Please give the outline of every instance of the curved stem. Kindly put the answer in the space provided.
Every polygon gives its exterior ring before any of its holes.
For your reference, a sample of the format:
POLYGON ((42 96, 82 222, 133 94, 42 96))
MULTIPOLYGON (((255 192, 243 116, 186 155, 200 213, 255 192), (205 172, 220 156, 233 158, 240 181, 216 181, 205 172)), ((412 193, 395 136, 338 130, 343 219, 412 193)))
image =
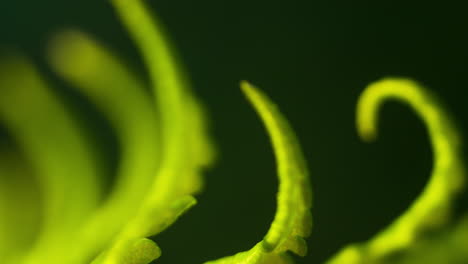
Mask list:
POLYGON ((310 235, 312 224, 310 208, 312 200, 307 168, 297 140, 291 127, 273 102, 257 88, 246 82, 242 82, 241 87, 244 93, 253 106, 263 122, 271 139, 276 158, 279 181, 279 188, 277 196, 277 210, 273 221, 264 239, 251 249, 247 251, 206 263, 207 264, 247 264, 290 263, 290 259, 286 252, 291 251, 301 256, 307 254, 307 248, 304 238, 310 235))
POLYGON ((462 188, 464 183, 465 169, 461 160, 461 142, 457 130, 447 114, 433 95, 419 84, 407 79, 392 78, 379 81, 368 86, 359 99, 357 110, 357 127, 359 134, 363 140, 370 141, 376 138, 379 108, 388 100, 397 100, 410 106, 422 120, 426 124, 434 154, 434 165, 429 182, 426 185, 424 190, 408 209, 390 225, 366 243, 347 247, 336 256, 330 263, 371 263, 398 251, 409 247, 416 242, 424 232, 443 226, 449 218, 453 201, 462 188))

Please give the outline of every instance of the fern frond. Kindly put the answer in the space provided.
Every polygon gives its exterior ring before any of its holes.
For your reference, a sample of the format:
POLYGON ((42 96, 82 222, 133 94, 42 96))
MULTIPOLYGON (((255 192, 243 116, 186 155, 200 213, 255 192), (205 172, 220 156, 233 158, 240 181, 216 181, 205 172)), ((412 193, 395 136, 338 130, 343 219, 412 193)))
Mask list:
POLYGON ((251 264, 274 263, 290 263, 291 261, 286 252, 291 251, 300 256, 304 256, 308 250, 304 238, 309 236, 312 226, 311 209, 311 194, 308 171, 298 142, 291 127, 275 105, 259 90, 247 82, 242 82, 241 86, 243 91, 263 121, 269 134, 275 152, 279 179, 279 189, 277 197, 277 210, 273 221, 267 233, 261 242, 254 246, 251 250, 218 260, 207 262, 207 264, 251 264))

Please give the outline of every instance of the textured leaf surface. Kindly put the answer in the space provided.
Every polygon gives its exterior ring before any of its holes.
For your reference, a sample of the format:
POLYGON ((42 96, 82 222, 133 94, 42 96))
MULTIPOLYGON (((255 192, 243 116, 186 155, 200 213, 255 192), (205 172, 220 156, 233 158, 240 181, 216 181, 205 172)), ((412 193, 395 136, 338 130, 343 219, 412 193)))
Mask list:
POLYGON ((149 185, 148 192, 135 214, 123 227, 111 245, 100 258, 99 263, 124 263, 129 258, 123 257, 136 250, 132 246, 134 242, 159 233, 169 226, 184 211, 195 204, 195 200, 191 195, 202 187, 200 175, 204 167, 210 165, 213 159, 213 148, 206 135, 206 127, 202 108, 191 94, 171 51, 158 22, 148 14, 147 10, 141 1, 114 0, 112 3, 127 29, 137 45, 148 68, 156 102, 159 125, 160 143, 160 162, 153 181, 149 185))
POLYGON ((149 93, 145 92, 145 84, 114 55, 101 45, 82 33, 74 31, 68 31, 58 35, 52 43, 50 51, 50 61, 55 71, 71 83, 77 89, 91 100, 104 114, 110 121, 118 137, 122 152, 117 170, 116 182, 110 195, 105 202, 92 216, 83 228, 74 244, 73 258, 77 263, 81 263, 91 256, 97 254, 96 250, 100 249, 109 244, 119 231, 135 214, 147 195, 159 163, 158 154, 159 149, 156 110, 149 93))
POLYGON ((214 153, 212 145, 207 135, 204 109, 194 97, 174 61, 173 56, 159 26, 149 15, 140 1, 117 1, 112 2, 137 44, 149 69, 152 89, 146 89, 145 84, 107 49, 82 33, 71 31, 59 35, 54 41, 50 51, 50 61, 55 71, 91 100, 110 122, 115 130, 122 150, 114 188, 102 205, 95 204, 86 212, 87 220, 79 214, 83 211, 74 204, 87 204, 97 196, 92 192, 99 186, 94 181, 98 179, 97 175, 74 176, 80 173, 87 173, 90 166, 86 163, 93 155, 82 155, 89 142, 79 142, 80 129, 68 124, 73 122, 62 116, 63 111, 53 96, 45 92, 40 79, 29 64, 17 59, 2 68, 3 84, 7 96, 0 98, 5 118, 15 134, 28 144, 26 149, 34 151, 33 156, 44 168, 40 174, 51 182, 53 189, 43 191, 49 195, 45 202, 62 203, 51 218, 50 231, 59 238, 41 239, 36 249, 28 253, 24 263, 61 263, 76 264, 89 263, 90 259, 95 258, 95 263, 129 263, 140 264, 149 263, 160 255, 160 247, 146 237, 158 234, 169 226, 184 212, 197 202, 191 195, 200 190, 202 186, 201 172, 213 162, 214 153), (46 119, 57 121, 58 133, 48 128, 46 119), (68 214, 60 215, 65 204, 73 214, 68 224, 68 214), (24 121, 35 113, 42 117, 29 123, 24 121), (16 109, 18 103, 29 105, 20 111, 16 109), (70 180, 63 176, 68 169, 72 171, 70 180), (12 88, 17 85, 24 86, 24 90, 12 88), (66 147, 54 145, 67 142, 66 147), (41 149, 42 157, 38 158, 38 150, 41 149), (79 197, 74 196, 79 191, 79 197), (66 230, 60 225, 66 225, 66 230))
POLYGON ((245 94, 252 104, 264 123, 271 139, 276 157, 279 180, 279 189, 277 197, 277 209, 274 220, 264 239, 250 250, 228 257, 207 263, 213 264, 230 263, 234 264, 281 263, 291 263, 291 259, 285 253, 291 251, 301 256, 305 255, 307 251, 306 244, 303 238, 309 236, 311 229, 311 193, 307 170, 302 153, 296 138, 288 123, 274 104, 260 90, 244 81, 241 86, 245 94))

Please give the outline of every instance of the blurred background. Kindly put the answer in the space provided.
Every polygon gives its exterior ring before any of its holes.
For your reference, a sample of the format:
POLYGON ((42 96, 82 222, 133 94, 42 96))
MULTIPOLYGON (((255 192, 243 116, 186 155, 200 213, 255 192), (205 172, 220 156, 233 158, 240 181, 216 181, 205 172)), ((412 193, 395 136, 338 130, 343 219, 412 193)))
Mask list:
MULTIPOLYGON (((359 95, 366 85, 383 77, 394 76, 409 77, 422 83, 439 96, 457 121, 462 134, 467 137, 468 119, 466 101, 468 93, 468 46, 466 6, 456 1, 433 2, 429 1, 288 1, 268 0, 182 1, 154 0, 148 2, 164 24, 192 82, 195 92, 206 106, 210 117, 212 135, 217 145, 219 154, 216 166, 206 174, 205 190, 198 196, 199 204, 156 239, 164 253, 157 263, 200 263, 248 249, 264 236, 274 215, 277 184, 274 156, 262 124, 239 90, 239 81, 245 79, 262 88, 280 107, 297 133, 309 165, 314 194, 314 231, 308 240, 309 255, 297 263, 322 263, 347 243, 366 240, 402 213, 423 188, 430 174, 432 155, 424 125, 407 106, 396 103, 387 103, 381 112, 380 135, 375 143, 367 144, 360 141, 355 130, 354 110, 359 95)), ((66 1, 52 0, 34 1, 0 1, 0 49, 4 53, 13 50, 24 53, 33 59, 49 82, 82 122, 88 124, 111 172, 118 159, 118 146, 109 124, 84 97, 78 94, 52 73, 45 60, 48 40, 57 32, 71 28, 87 32, 115 51, 142 76, 147 76, 139 54, 123 29, 108 1, 97 0, 66 1)), ((457 204, 457 215, 466 212, 468 201, 466 194, 457 204)), ((10 142, 8 134, 0 125, 1 142, 10 142)))

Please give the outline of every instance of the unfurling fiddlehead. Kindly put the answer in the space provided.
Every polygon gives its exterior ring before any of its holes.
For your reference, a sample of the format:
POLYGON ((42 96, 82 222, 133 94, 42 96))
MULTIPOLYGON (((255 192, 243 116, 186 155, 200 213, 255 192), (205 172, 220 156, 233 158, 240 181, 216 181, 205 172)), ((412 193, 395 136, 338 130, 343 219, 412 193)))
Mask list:
MULTIPOLYGON (((110 0, 139 50, 148 69, 151 89, 145 89, 147 84, 121 62, 114 54, 85 34, 75 31, 68 31, 57 36, 52 43, 49 56, 53 70, 94 103, 110 122, 121 146, 121 154, 112 191, 105 197, 99 179, 103 169, 91 143, 81 131, 74 117, 53 93, 30 62, 20 56, 0 61, 0 119, 13 136, 21 152, 0 151, 0 172, 11 178, 1 178, 0 214, 0 262, 8 264, 146 264, 160 257, 161 249, 151 238, 163 231, 196 203, 194 196, 203 186, 202 171, 213 163, 215 152, 207 132, 204 110, 190 88, 159 23, 149 13, 141 0, 110 0), (21 201, 26 201, 31 210, 26 214, 11 211, 21 201), (20 165, 24 159, 30 162, 29 166, 20 165), (26 221, 14 222, 24 217, 31 218, 26 221), (33 228, 24 228, 20 224, 30 224, 33 228)), ((388 227, 367 242, 348 246, 330 260, 328 264, 408 264, 420 259, 430 251, 435 261, 426 260, 425 264, 449 259, 455 263, 463 263, 468 257, 464 247, 468 242, 468 215, 456 227, 447 228, 453 201, 464 185, 464 168, 460 159, 461 140, 454 126, 436 100, 426 89, 407 79, 385 79, 369 86, 361 96, 357 110, 357 124, 359 135, 366 141, 373 140, 377 134, 378 111, 384 100, 395 99, 408 104, 426 124, 434 151, 434 166, 430 180, 424 190, 407 211, 388 227), (434 248, 442 242, 451 248, 439 254, 434 248), (429 231, 437 231, 436 239, 428 239, 425 235, 429 231), (401 251, 406 252, 399 259, 389 258, 401 251)), ((289 251, 303 257, 307 251, 305 239, 310 235, 312 224, 311 210, 312 196, 307 168, 300 146, 292 129, 277 107, 266 95, 249 83, 241 82, 241 88, 261 118, 271 139, 276 158, 279 187, 275 217, 265 237, 250 250, 206 263, 211 264, 276 264, 291 263, 289 251)))
POLYGON ((361 96, 357 108, 357 127, 360 137, 367 141, 375 139, 377 132, 378 111, 383 102, 394 99, 409 105, 425 123, 430 137, 434 155, 434 164, 431 177, 422 193, 406 211, 388 227, 366 243, 348 246, 328 263, 333 264, 344 263, 373 263, 381 261, 392 254, 411 247, 422 238, 425 232, 443 227, 449 219, 452 203, 462 189, 464 182, 464 167, 461 160, 461 140, 457 130, 440 104, 431 93, 415 82, 405 79, 384 79, 368 86, 361 96))

